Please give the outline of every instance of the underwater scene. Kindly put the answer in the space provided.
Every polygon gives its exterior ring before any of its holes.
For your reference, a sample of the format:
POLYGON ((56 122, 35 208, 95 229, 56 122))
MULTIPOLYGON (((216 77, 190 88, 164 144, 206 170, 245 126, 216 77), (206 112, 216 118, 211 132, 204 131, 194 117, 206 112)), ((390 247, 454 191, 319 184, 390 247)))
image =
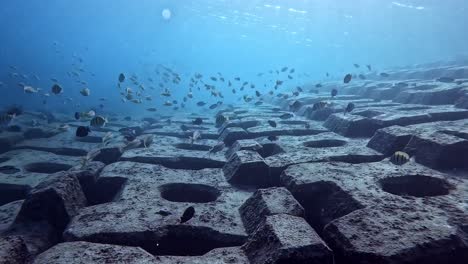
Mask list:
POLYGON ((0 264, 140 264, 309 264, 467 264, 468 260, 468 6, 467 0, 126 0, 2 0, 0 12, 0 264))

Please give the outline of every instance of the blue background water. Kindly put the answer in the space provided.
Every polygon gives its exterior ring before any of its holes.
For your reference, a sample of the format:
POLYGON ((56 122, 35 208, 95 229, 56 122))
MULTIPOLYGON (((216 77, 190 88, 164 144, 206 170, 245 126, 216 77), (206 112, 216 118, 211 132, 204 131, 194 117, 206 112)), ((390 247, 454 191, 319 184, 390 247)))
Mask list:
MULTIPOLYGON (((255 78, 257 73, 288 66, 295 68, 298 76, 290 85, 323 79, 326 71, 337 77, 353 68, 352 63, 369 64, 381 69, 393 66, 420 63, 449 58, 468 51, 466 0, 413 0, 409 1, 373 0, 344 1, 340 0, 289 1, 283 0, 248 1, 242 0, 181 0, 177 1, 135 0, 3 0, 0 9, 0 81, 4 83, 0 105, 17 103, 29 108, 45 108, 52 111, 79 110, 99 104, 98 98, 105 97, 104 109, 115 111, 141 109, 152 106, 162 109, 160 97, 154 92, 154 101, 140 107, 130 103, 122 104, 116 85, 119 72, 136 73, 142 78, 153 77, 156 65, 162 64, 170 67, 182 75, 183 79, 195 72, 210 76, 220 72, 227 77, 240 76, 262 86, 262 80, 255 78), (22 81, 26 84, 49 91, 52 83, 49 78, 56 77, 64 88, 64 95, 48 97, 46 106, 42 104, 44 97, 37 94, 24 94, 16 79, 9 77, 10 72, 40 76, 40 82, 31 78, 22 81), (84 69, 81 79, 88 82, 92 93, 91 97, 82 97, 78 91, 84 87, 67 76, 67 72, 79 67, 84 69), (171 20, 164 20, 160 14, 164 8, 172 10, 171 20), (73 98, 73 103, 62 104, 67 97, 73 98), (12 70, 8 65, 15 65, 19 70, 12 70)), ((188 91, 185 83, 173 90, 178 101, 188 91)), ((226 101, 234 99, 230 92, 225 91, 226 101)), ((208 98, 208 93, 202 93, 195 101, 208 98)))

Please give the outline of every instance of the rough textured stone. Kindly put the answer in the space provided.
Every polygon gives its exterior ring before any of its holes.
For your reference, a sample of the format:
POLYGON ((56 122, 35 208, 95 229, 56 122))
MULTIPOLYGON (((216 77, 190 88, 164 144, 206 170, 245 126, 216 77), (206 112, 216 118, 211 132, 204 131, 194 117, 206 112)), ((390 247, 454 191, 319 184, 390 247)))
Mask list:
POLYGON ((370 109, 365 112, 354 112, 350 115, 334 114, 329 117, 324 124, 325 127, 336 133, 349 137, 371 137, 378 129, 395 125, 403 126, 440 121, 448 121, 464 119, 468 118, 468 111, 463 109, 458 109, 451 106, 432 106, 410 105, 403 105, 405 106, 388 107, 383 111, 375 109, 372 113, 370 109))
POLYGON ((248 139, 250 138, 247 132, 243 128, 237 127, 231 127, 224 129, 219 138, 221 140, 225 142, 228 146, 232 145, 235 141, 244 139, 248 139))
POLYGON ((103 187, 103 202, 110 202, 84 208, 72 221, 64 233, 65 240, 69 241, 84 240, 89 242, 110 243, 133 246, 139 246, 156 255, 201 255, 214 248, 240 245, 245 241, 246 237, 238 209, 251 193, 234 189, 225 181, 221 169, 185 170, 175 170, 156 165, 128 162, 119 162, 106 166, 98 180, 98 185, 103 187), (180 219, 185 209, 192 205, 195 209, 195 216, 186 223, 180 223, 180 219))
POLYGON ((159 164, 169 168, 184 169, 220 168, 224 166, 226 160, 224 156, 224 150, 217 153, 210 154, 209 150, 219 142, 215 140, 201 139, 191 144, 188 138, 184 139, 180 139, 176 137, 156 136, 153 143, 146 148, 138 148, 126 151, 122 156, 120 160, 125 161, 130 161, 154 164, 159 164))
POLYGON ((279 187, 277 188, 259 189, 240 207, 240 211, 244 225, 248 233, 253 233, 257 228, 265 219, 267 216, 279 214, 287 214, 302 217, 304 216, 304 210, 287 189, 283 187, 279 187))
POLYGON ((28 259, 29 255, 25 244, 21 237, 13 236, 5 236, 0 238, 0 264, 21 264, 25 263, 28 259))
POLYGON ((303 218, 284 214, 277 214, 279 215, 268 216, 262 225, 256 231, 243 247, 243 248, 251 263, 307 263, 320 264, 333 263, 333 258, 331 250, 327 246, 303 218))
POLYGON ((239 151, 233 154, 228 162, 223 168, 224 174, 227 180, 231 183, 237 185, 245 186, 262 187, 268 187, 273 186, 279 183, 279 179, 271 179, 269 172, 269 167, 265 163, 264 159, 257 153, 252 151, 239 151))
POLYGON ((96 203, 96 197, 100 190, 96 188, 96 184, 98 177, 105 165, 104 163, 96 161, 90 162, 83 167, 82 165, 76 166, 70 169, 67 174, 75 176, 78 180, 81 186, 81 188, 89 204, 93 204, 96 203))
POLYGON ((47 177, 49 173, 54 173, 60 171, 68 170, 79 163, 79 157, 62 156, 42 151, 22 149, 24 150, 14 150, 1 154, 0 157, 4 162, 0 164, 0 204, 2 204, 25 198, 29 191, 47 177))
POLYGON ((112 245, 100 244, 84 242, 68 242, 66 243, 62 243, 55 246, 38 256, 33 263, 38 264, 57 264, 61 263, 78 264, 118 263, 126 263, 144 264, 157 263, 155 257, 138 247, 131 247, 112 245))
POLYGON ((441 258, 446 258, 446 263, 463 263, 461 256, 467 253, 466 234, 461 230, 466 230, 468 215, 465 209, 458 206, 463 203, 468 186, 468 181, 450 177, 412 162, 399 167, 386 160, 378 163, 360 164, 348 164, 332 162, 294 165, 288 168, 281 177, 282 181, 306 210, 306 219, 322 236, 335 253, 336 259, 340 262, 373 263, 440 263, 441 258))
POLYGON ((172 264, 176 263, 199 264, 211 263, 214 264, 229 264, 231 263, 246 264, 250 263, 242 251, 238 248, 233 247, 229 248, 223 248, 215 249, 202 256, 193 256, 189 257, 177 256, 154 256, 138 247, 133 247, 105 244, 101 244, 86 242, 66 242, 57 245, 48 250, 37 257, 34 264, 52 264, 56 263, 85 264, 116 263, 129 264, 133 263, 138 264, 172 264))
POLYGON ((78 180, 75 176, 71 175, 66 172, 60 172, 51 175, 34 188, 24 202, 16 220, 17 222, 40 221, 46 221, 59 231, 64 229, 73 216, 77 214, 79 209, 86 205, 86 199, 82 191, 78 180))
POLYGON ((4 232, 9 229, 14 222, 22 205, 24 201, 25 200, 16 200, 18 201, 11 202, 7 204, 0 206, 0 235, 4 232))
POLYGON ((368 146, 383 153, 388 156, 393 154, 394 152, 403 150, 411 155, 415 157, 416 161, 429 167, 441 170, 465 169, 468 168, 468 129, 468 119, 463 120, 438 122, 421 124, 404 127, 394 126, 378 130, 372 139, 369 141, 368 146))

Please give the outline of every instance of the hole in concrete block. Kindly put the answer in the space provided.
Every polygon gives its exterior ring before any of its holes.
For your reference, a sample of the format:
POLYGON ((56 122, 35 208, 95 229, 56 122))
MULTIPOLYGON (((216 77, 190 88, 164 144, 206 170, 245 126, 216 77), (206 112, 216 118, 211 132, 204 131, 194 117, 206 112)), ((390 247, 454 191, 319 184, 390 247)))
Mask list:
POLYGON ((56 172, 69 170, 73 166, 66 164, 55 163, 45 162, 38 162, 36 163, 31 163, 26 165, 25 168, 27 171, 35 173, 56 173, 56 172))
POLYGON ((391 177, 380 180, 380 184, 383 190, 389 193, 402 196, 408 195, 410 196, 421 197, 434 196, 447 195, 452 187, 449 183, 442 179, 434 177, 421 175, 406 175, 408 176, 391 177))
POLYGON ((1 167, 0 168, 0 173, 7 174, 14 174, 20 171, 21 170, 13 166, 3 166, 1 167))
POLYGON ((327 139, 325 140, 321 140, 305 142, 304 144, 306 147, 315 148, 321 148, 334 147, 338 147, 343 146, 347 144, 347 141, 341 140, 327 139))
POLYGON ((174 146, 179 149, 188 150, 206 151, 210 150, 211 148, 210 146, 197 144, 181 143, 177 144, 174 146))
POLYGON ((358 112, 354 112, 353 114, 368 118, 372 118, 379 115, 383 114, 383 112, 376 111, 370 110, 366 110, 364 111, 358 112))
POLYGON ((159 187, 161 194, 162 198, 170 201, 177 202, 205 203, 211 202, 216 200, 220 196, 221 192, 217 189, 213 187, 206 185, 199 184, 177 183, 172 183, 170 184, 166 184, 159 187))
POLYGON ((305 210, 306 217, 305 218, 312 227, 320 234, 322 233, 323 229, 329 222, 348 214, 356 210, 364 208, 364 206, 352 197, 351 193, 340 188, 339 186, 332 182, 319 181, 314 183, 306 184, 293 189, 291 192, 297 201, 302 205, 305 210))

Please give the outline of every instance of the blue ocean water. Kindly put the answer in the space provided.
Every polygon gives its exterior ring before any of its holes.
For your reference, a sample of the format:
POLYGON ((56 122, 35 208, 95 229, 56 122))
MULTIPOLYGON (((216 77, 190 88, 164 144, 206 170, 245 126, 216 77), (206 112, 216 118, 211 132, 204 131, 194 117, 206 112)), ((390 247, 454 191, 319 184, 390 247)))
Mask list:
MULTIPOLYGON (((287 80, 287 87, 323 80, 327 71, 332 77, 340 78, 357 63, 362 66, 370 64, 376 69, 441 60, 468 52, 466 1, 460 0, 441 1, 435 0, 363 0, 353 1, 331 0, 327 1, 311 0, 290 1, 282 0, 245 1, 241 0, 137 0, 84 0, 80 1, 62 0, 5 0, 0 5, 0 78, 2 95, 0 106, 18 104, 29 110, 43 109, 53 112, 72 112, 95 108, 108 112, 138 113, 149 107, 156 107, 159 113, 174 113, 173 107, 164 107, 156 69, 162 65, 171 69, 182 77, 181 84, 164 84, 172 93, 172 99, 180 103, 187 92, 190 77, 195 73, 201 73, 206 77, 221 74, 230 80, 237 76, 256 85, 256 89, 264 93, 272 89, 270 81, 256 75, 287 66, 296 70, 293 80, 287 80), (137 76, 146 87, 153 85, 155 90, 147 89, 141 96, 152 96, 152 101, 143 100, 143 104, 123 103, 116 85, 119 73, 137 76), (64 90, 63 94, 46 96, 54 82, 50 79, 54 77, 64 90), (40 92, 32 94, 24 93, 22 85, 41 88, 40 92), (92 94, 85 98, 79 91, 87 86, 92 94), (155 84, 148 83, 147 77, 154 79, 155 84), (79 77, 72 73, 79 72, 79 77)), ((210 104, 219 100, 203 89, 194 91, 194 99, 186 105, 187 112, 196 110, 195 102, 204 100, 210 104)), ((217 89, 223 92, 225 103, 237 103, 242 93, 232 94, 225 85, 217 84, 217 89)))

